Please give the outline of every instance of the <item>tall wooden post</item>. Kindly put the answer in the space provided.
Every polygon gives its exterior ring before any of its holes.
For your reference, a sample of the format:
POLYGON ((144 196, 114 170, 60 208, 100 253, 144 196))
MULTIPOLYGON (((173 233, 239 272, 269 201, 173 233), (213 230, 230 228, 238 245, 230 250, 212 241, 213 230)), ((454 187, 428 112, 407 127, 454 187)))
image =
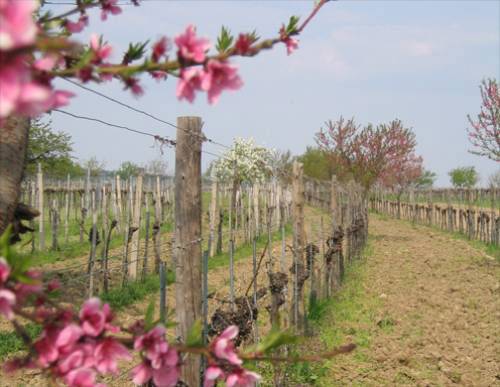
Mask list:
POLYGON ((64 224, 64 239, 66 245, 68 242, 69 228, 69 224, 70 202, 70 196, 71 186, 70 173, 69 175, 68 173, 67 178, 65 197, 65 203, 64 224))
MULTIPOLYGON (((218 184, 217 180, 212 181, 211 194, 210 217, 210 236, 212 243, 215 237, 215 231, 217 223, 219 217, 218 204, 218 184)), ((215 250, 216 246, 213 242, 210 246, 209 256, 212 257, 215 255, 215 250)))
POLYGON ((38 196, 38 209, 40 213, 38 218, 39 226, 39 250, 41 251, 45 249, 45 235, 44 222, 45 218, 44 207, 44 195, 43 174, 40 162, 38 164, 37 180, 38 196))
POLYGON ((133 211, 132 227, 136 230, 132 236, 131 247, 129 274, 130 277, 135 280, 140 267, 139 260, 140 235, 141 215, 142 201, 143 181, 143 177, 142 172, 137 176, 136 184, 135 197, 135 201, 133 211))
POLYGON ((303 164, 296 161, 293 164, 292 200, 293 236, 294 257, 293 268, 294 275, 293 282, 293 287, 294 295, 292 305, 291 321, 299 330, 303 328, 304 308, 304 303, 303 284, 301 280, 301 276, 305 275, 304 254, 305 239, 304 220, 304 203, 305 197, 304 193, 303 172, 303 164))
MULTIPOLYGON (((175 175, 175 247, 174 251, 176 274, 176 307, 177 333, 181 340, 186 340, 189 331, 195 321, 202 317, 202 298, 201 285, 202 281, 201 268, 201 232, 202 210, 201 169, 201 131, 202 121, 200 117, 179 117, 177 121, 177 137, 175 175)), ((182 368, 182 379, 187 385, 195 387, 200 386, 200 356, 189 355, 182 368)))

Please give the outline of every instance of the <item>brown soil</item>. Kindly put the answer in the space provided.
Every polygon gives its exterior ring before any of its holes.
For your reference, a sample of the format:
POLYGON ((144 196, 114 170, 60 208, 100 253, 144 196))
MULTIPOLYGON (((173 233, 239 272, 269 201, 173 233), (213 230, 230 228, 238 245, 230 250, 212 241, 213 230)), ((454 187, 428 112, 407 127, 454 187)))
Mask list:
MULTIPOLYGON (((361 306, 365 316, 352 323, 353 340, 356 341, 356 329, 361 327, 366 330, 369 342, 367 346, 360 345, 354 354, 336 358, 329 365, 327 376, 319 383, 324 386, 349 385, 369 386, 390 385, 435 386, 461 385, 466 386, 500 386, 500 262, 473 248, 465 241, 453 239, 448 235, 422 226, 413 226, 408 223, 372 217, 370 225, 373 252, 362 266, 361 306)), ((330 314, 328 324, 335 324, 335 316, 330 314)))
MULTIPOLYGON (((318 383, 323 386, 352 385, 374 386, 383 385, 460 385, 489 386, 500 385, 500 341, 496 333, 500 328, 500 269, 498 263, 465 242, 452 239, 444 234, 425 227, 413 227, 407 223, 372 218, 370 225, 373 253, 363 265, 363 296, 373 308, 367 310, 370 323, 363 322, 364 327, 370 332, 371 340, 368 346, 358 348, 354 354, 337 358, 328 364, 327 375, 318 383), (392 329, 380 329, 380 321, 391 321, 392 329)), ((220 300, 228 297, 229 282, 228 267, 219 267, 209 273, 209 292, 214 292, 215 298, 210 300, 210 315, 221 305, 220 300)), ((252 261, 249 257, 235 263, 237 297, 243 294, 252 278, 252 261)), ((158 300, 158 294, 152 294, 145 300, 126 308, 117 318, 124 326, 143 316, 150 300, 158 300)), ((10 380, 0 376, 0 386, 41 386, 47 384, 40 377, 27 373, 10 380)), ((269 317, 264 307, 270 304, 268 295, 259 300, 259 329, 261 335, 269 326, 269 317)), ((126 372, 105 382, 110 386, 130 386, 126 372)), ((320 335, 309 341, 308 348, 315 351, 328 340, 320 335)), ((258 278, 259 288, 269 283, 264 263, 258 278)), ((168 287, 168 304, 174 305, 174 287, 168 287)), ((273 256, 279 261, 281 243, 274 243, 273 256)), ((318 234, 319 227, 307 225, 308 236, 318 234)), ((326 326, 335 326, 335 317, 326 317, 326 326)), ((288 251, 286 259, 286 267, 290 266, 291 255, 288 251)), ((342 322, 357 329, 358 322, 342 322)), ((299 385, 292 380, 288 385, 299 385)), ((130 369, 128 364, 123 370, 130 369)))

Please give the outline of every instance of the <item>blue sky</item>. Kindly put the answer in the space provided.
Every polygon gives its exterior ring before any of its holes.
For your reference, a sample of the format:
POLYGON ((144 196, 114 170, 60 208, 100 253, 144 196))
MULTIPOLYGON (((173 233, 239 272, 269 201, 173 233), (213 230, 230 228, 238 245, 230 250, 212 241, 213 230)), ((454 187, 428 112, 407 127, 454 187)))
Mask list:
MULTIPOLYGON (((298 154, 314 143, 313 135, 327 119, 354 116, 360 124, 386 122, 398 117, 416 132, 419 152, 424 158, 426 167, 439 175, 438 186, 448 185, 447 171, 456 166, 475 165, 484 180, 499 167, 497 163, 469 154, 466 133, 468 113, 475 114, 480 107, 479 82, 486 77, 500 78, 500 1, 377 1, 340 1, 327 4, 300 38, 300 48, 289 57, 282 46, 254 58, 242 58, 237 60, 245 86, 240 91, 224 93, 216 106, 208 106, 204 93, 199 95, 193 105, 175 99, 175 80, 157 83, 144 76, 145 95, 138 99, 123 91, 119 84, 89 86, 173 122, 179 115, 200 115, 205 123, 204 130, 208 136, 227 144, 235 137, 254 137, 257 143, 298 154)), ((314 3, 310 1, 179 1, 155 0, 144 1, 140 7, 123 6, 124 13, 103 23, 95 12, 91 12, 91 25, 78 38, 86 42, 92 32, 102 33, 115 48, 115 59, 119 59, 128 42, 155 39, 163 35, 173 37, 191 23, 197 25, 198 33, 214 41, 221 25, 227 25, 234 33, 255 30, 263 37, 274 37, 281 24, 292 15, 307 16, 314 3)), ((83 159, 95 156, 112 168, 127 160, 143 163, 160 156, 149 138, 52 113, 54 128, 69 132, 73 137, 77 157, 83 159)), ((160 134, 176 136, 173 129, 60 81, 58 86, 77 92, 78 96, 65 110, 160 134)), ((163 156, 173 169, 174 151, 167 149, 163 156)), ((207 144, 205 149, 220 153, 220 148, 207 144)), ((52 6, 53 11, 62 12, 66 7, 52 6)), ((211 156, 205 156, 205 166, 211 156)))

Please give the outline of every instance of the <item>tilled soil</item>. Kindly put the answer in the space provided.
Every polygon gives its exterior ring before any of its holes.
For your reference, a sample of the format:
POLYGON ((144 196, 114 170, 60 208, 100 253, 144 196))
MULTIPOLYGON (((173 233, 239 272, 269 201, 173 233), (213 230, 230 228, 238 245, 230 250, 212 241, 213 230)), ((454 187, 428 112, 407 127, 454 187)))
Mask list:
MULTIPOLYGON (((457 384, 467 386, 500 386, 500 340, 497 333, 500 329, 500 268, 498 262, 470 246, 467 242, 455 240, 445 234, 420 226, 414 227, 407 223, 391 220, 383 220, 373 217, 370 224, 373 252, 363 265, 364 276, 363 295, 376 309, 372 309, 367 328, 371 333, 370 345, 359 347, 354 354, 336 358, 328 364, 327 374, 318 384, 325 386, 348 385, 372 386, 387 385, 401 385, 436 386, 457 384), (381 323, 390 322, 390 329, 380 329, 381 323)), ((209 302, 210 314, 221 304, 218 300, 227 299, 229 286, 228 267, 220 267, 209 272, 209 290, 216 297, 209 302)), ((236 292, 238 296, 245 291, 252 278, 252 261, 250 256, 235 263, 236 292)), ((158 300, 158 294, 152 294, 147 299, 128 307, 117 316, 121 324, 125 325, 143 316, 149 300, 158 300)), ((10 380, 0 375, 0 386, 41 386, 47 383, 35 373, 25 373, 10 380)), ((126 371, 116 377, 105 380, 109 386, 131 386, 126 371)), ((269 297, 261 299, 260 334, 268 328, 268 315, 263 307, 269 304, 269 297)), ((323 337, 319 334, 305 345, 313 351, 319 351, 323 337)), ((268 284, 266 267, 262 266, 258 279, 259 288, 268 284)), ((169 285, 168 292, 169 305, 174 305, 174 288, 169 285)), ((281 247, 277 241, 273 246, 273 256, 279 259, 281 247)), ((286 267, 291 263, 291 254, 287 251, 286 267)), ((336 324, 333 315, 327 324, 336 324)), ((298 385, 291 379, 288 385, 298 385)), ((131 365, 124 365, 123 370, 129 369, 131 365)), ((258 250, 258 259, 262 250, 258 250)))
MULTIPOLYGON (((453 239, 449 235, 421 226, 413 226, 409 223, 372 217, 370 227, 373 251, 364 264, 362 296, 368 304, 376 302, 367 329, 370 336, 370 344, 364 348, 360 345, 354 354, 336 358, 329 365, 329 370, 320 384, 325 386, 348 385, 371 386, 387 385, 438 386, 458 385, 469 386, 500 386, 500 268, 499 261, 471 247, 466 241, 453 239)), ((330 315, 331 321, 334 325, 335 317, 330 315)))

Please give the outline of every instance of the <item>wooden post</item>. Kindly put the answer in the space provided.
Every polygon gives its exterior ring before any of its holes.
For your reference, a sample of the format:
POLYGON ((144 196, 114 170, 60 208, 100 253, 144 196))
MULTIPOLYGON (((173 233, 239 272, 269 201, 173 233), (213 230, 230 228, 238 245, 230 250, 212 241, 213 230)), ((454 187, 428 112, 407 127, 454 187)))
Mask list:
POLYGON ((154 215, 155 219, 153 227, 153 242, 155 258, 154 265, 154 269, 155 273, 159 273, 159 268, 161 257, 161 199, 160 180, 158 175, 156 178, 156 192, 154 202, 155 206, 154 207, 155 211, 154 215))
POLYGON ((92 201, 91 205, 92 217, 92 225, 90 237, 91 247, 88 266, 89 282, 89 297, 93 297, 95 289, 95 280, 94 276, 95 272, 94 268, 95 266, 96 248, 97 242, 97 217, 95 199, 95 192, 92 192, 92 201))
POLYGON ((57 197, 52 198, 51 209, 51 232, 52 242, 51 249, 54 251, 59 250, 58 238, 59 214, 58 208, 57 197))
MULTIPOLYGON (((177 135, 175 177, 175 248, 174 252, 176 273, 176 307, 177 335, 185 342, 188 333, 195 321, 202 317, 201 272, 201 231, 202 209, 201 170, 201 130, 202 122, 200 117, 179 117, 177 121, 177 135)), ((200 385, 200 356, 188 356, 182 368, 182 380, 189 386, 196 387, 200 385)))
POLYGON ((42 168, 40 163, 38 163, 37 181, 38 193, 38 209, 40 213, 38 218, 39 228, 39 250, 41 251, 45 249, 45 235, 44 222, 45 218, 44 207, 44 192, 43 175, 42 168))
MULTIPOLYGON (((219 217, 218 210, 218 183, 216 179, 212 181, 211 193, 210 216, 210 237, 212 241, 214 241, 215 235, 215 231, 217 223, 219 217)), ((215 243, 211 243, 210 247, 209 256, 212 257, 215 255, 215 243)))
POLYGON ((143 179, 142 171, 137 177, 135 191, 135 200, 133 210, 133 214, 132 227, 136 230, 132 236, 131 247, 130 261, 129 270, 129 274, 130 278, 136 280, 140 265, 139 260, 140 236, 141 215, 142 201, 143 179))
POLYGON ((132 235, 130 224, 130 218, 131 218, 130 214, 132 206, 132 196, 130 190, 128 192, 128 196, 125 211, 125 225, 123 229, 124 231, 124 244, 123 248, 122 271, 123 276, 122 281, 122 286, 125 286, 128 280, 129 254, 129 246, 131 238, 131 233, 132 235))
POLYGON ((304 302, 303 285, 300 277, 305 274, 304 255, 305 236, 304 223, 304 199, 305 201, 303 178, 303 164, 296 161, 293 164, 292 202, 293 230, 294 262, 294 274, 293 281, 294 295, 292 305, 292 310, 291 321, 300 331, 303 327, 304 319, 304 302))
POLYGON ((146 278, 148 270, 148 254, 150 227, 150 210, 149 205, 148 194, 146 191, 145 198, 146 213, 145 228, 145 234, 144 255, 142 271, 142 280, 144 281, 146 278))
POLYGON ((123 224, 122 203, 122 189, 119 175, 116 175, 116 210, 117 208, 116 214, 117 220, 118 222, 117 227, 120 232, 122 229, 123 224))
POLYGON ((163 323, 167 322, 166 321, 167 312, 166 293, 167 288, 166 271, 166 266, 164 261, 161 261, 159 265, 160 290, 160 321, 163 323))
POLYGON ((258 183, 254 183, 253 188, 253 203, 254 211, 253 209, 254 219, 254 237, 261 234, 260 233, 260 224, 259 203, 259 185, 258 183))
POLYGON ((68 174, 67 177, 66 187, 65 198, 65 202, 64 223, 64 243, 68 245, 69 229, 69 225, 70 203, 70 195, 71 187, 70 174, 68 174))

